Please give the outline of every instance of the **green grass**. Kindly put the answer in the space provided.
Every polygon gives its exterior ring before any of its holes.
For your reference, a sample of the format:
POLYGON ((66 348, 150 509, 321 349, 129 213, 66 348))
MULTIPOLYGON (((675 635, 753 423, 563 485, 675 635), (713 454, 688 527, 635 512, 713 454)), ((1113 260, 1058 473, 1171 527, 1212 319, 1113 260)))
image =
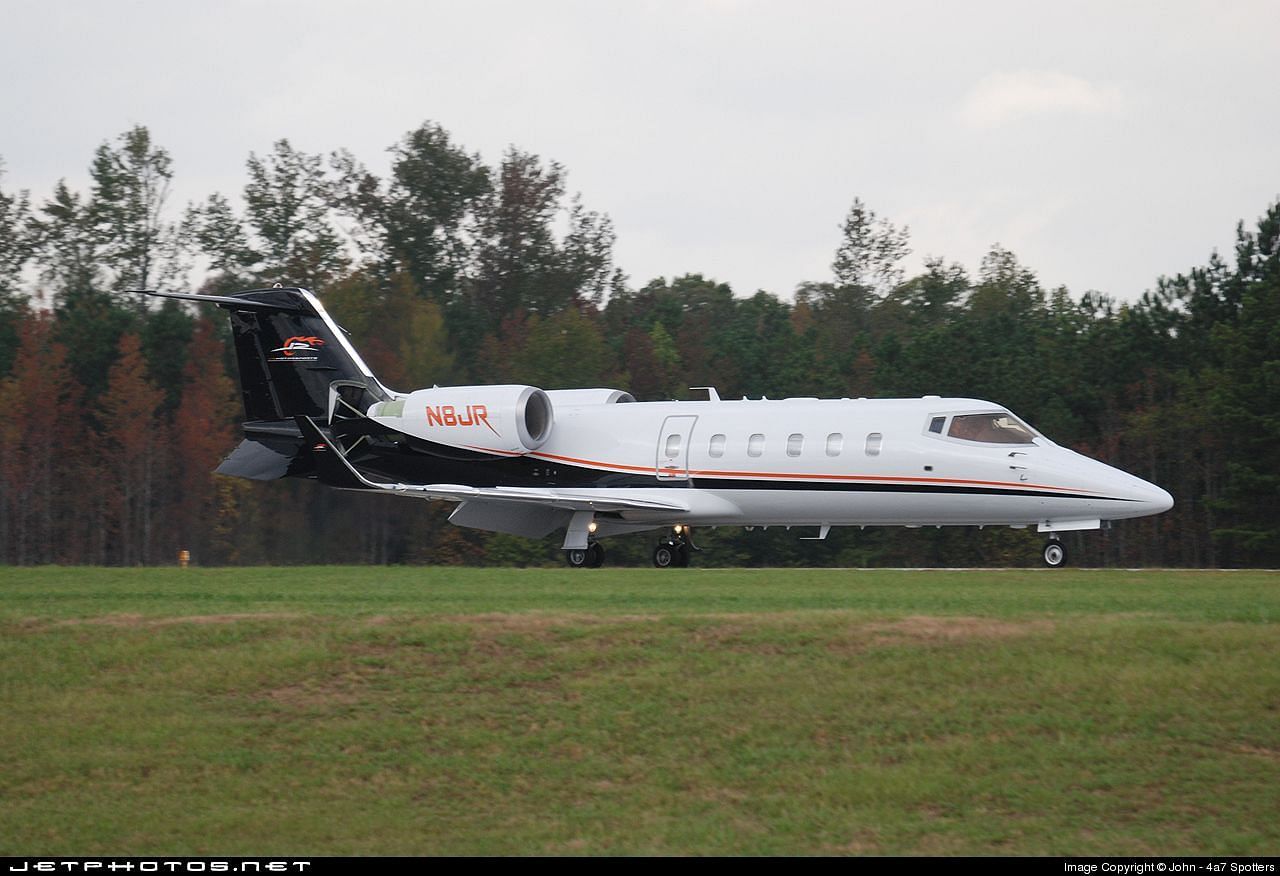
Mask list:
POLYGON ((253 569, 0 569, 0 854, 458 854, 565 853, 1276 855, 1280 847, 1280 574, 1262 572, 557 570, 326 567, 253 569))

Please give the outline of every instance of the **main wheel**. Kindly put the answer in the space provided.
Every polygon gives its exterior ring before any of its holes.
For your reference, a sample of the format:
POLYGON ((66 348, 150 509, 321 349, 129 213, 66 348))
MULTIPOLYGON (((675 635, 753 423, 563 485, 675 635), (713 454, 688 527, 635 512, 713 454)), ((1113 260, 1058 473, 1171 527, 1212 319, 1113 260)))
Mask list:
POLYGON ((599 568, 603 565, 605 556, 603 547, 597 542, 592 542, 589 546, 587 550, 586 566, 590 568, 599 568))
POLYGON ((590 547, 586 549, 572 549, 566 550, 565 554, 567 562, 570 567, 577 568, 587 567, 590 555, 590 547))
POLYGON ((667 568, 677 564, 678 560, 678 550, 675 545, 667 542, 663 542, 656 547, 653 554, 653 563, 656 568, 667 568))
POLYGON ((1065 547, 1060 541, 1048 541, 1043 548, 1042 556, 1046 565, 1052 568, 1062 567, 1067 562, 1067 552, 1065 547))

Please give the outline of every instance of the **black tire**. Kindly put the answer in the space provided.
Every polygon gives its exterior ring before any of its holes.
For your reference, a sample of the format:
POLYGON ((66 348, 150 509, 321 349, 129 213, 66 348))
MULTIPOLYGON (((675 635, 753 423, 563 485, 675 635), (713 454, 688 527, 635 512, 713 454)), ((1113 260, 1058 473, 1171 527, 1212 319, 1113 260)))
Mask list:
POLYGON ((1050 541, 1045 544, 1042 553, 1042 557, 1045 564, 1051 568, 1058 568, 1064 566, 1067 561, 1067 552, 1065 547, 1060 541, 1050 541))
POLYGON ((655 549, 653 555, 653 563, 656 568, 668 568, 677 564, 678 556, 678 551, 675 545, 665 542, 659 544, 655 549))
POLYGON ((582 568, 587 567, 590 555, 590 548, 585 549, 569 549, 565 551, 566 560, 569 566, 575 568, 582 568))
POLYGON ((676 548, 676 560, 674 564, 679 567, 684 568, 689 566, 691 554, 690 547, 686 544, 679 544, 676 548))
POLYGON ((594 542, 589 545, 587 552, 586 566, 589 568, 600 568, 604 563, 605 554, 602 546, 598 542, 594 542))

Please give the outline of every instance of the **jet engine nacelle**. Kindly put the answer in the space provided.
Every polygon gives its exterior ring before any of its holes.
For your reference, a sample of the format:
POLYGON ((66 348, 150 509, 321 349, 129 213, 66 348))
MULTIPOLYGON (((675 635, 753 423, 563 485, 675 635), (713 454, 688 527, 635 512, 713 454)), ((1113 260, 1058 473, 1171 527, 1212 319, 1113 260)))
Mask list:
POLYGON ((516 455, 524 454, 539 448, 550 436, 554 421, 552 402, 545 391, 534 387, 522 385, 437 387, 419 390, 392 401, 373 405, 368 412, 370 418, 403 433, 437 443, 454 447, 516 455))
POLYGON ((545 391, 556 407, 561 407, 631 403, 636 401, 632 394, 621 390, 604 388, 586 388, 582 389, 566 389, 545 391))

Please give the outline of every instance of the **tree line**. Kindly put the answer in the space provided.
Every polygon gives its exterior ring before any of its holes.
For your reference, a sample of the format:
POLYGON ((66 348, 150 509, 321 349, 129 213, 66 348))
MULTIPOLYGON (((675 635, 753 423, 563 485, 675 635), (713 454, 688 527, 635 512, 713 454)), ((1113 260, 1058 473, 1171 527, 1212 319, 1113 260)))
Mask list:
MULTIPOLYGON (((939 257, 909 276, 910 235, 855 198, 839 229, 829 278, 802 283, 786 298, 762 290, 746 296, 697 273, 634 284, 614 262, 612 222, 570 193, 564 167, 512 146, 492 165, 429 122, 394 143, 387 175, 373 174, 349 151, 309 155, 281 139, 265 154, 250 153, 239 198, 216 194, 180 209, 170 202, 174 163, 145 127, 134 127, 94 151, 85 193, 59 182, 45 199, 0 189, 0 562, 166 564, 183 548, 204 564, 336 562, 541 564, 561 562, 556 538, 538 542, 453 528, 441 504, 335 493, 311 482, 253 483, 211 473, 238 440, 239 400, 226 320, 208 307, 150 303, 122 289, 182 289, 197 272, 211 295, 280 283, 316 290, 384 383, 398 389, 453 383, 518 382, 544 387, 617 386, 644 400, 693 397, 688 387, 714 385, 724 397, 969 395, 1002 403, 1056 441, 1169 488, 1178 503, 1167 514, 1069 538, 1075 561, 1091 565, 1239 566, 1280 564, 1280 200, 1271 201, 1254 225, 1238 224, 1233 252, 1164 278, 1134 302, 1046 287, 1011 251, 993 245, 975 275, 939 257)), ((1038 536, 1022 530, 835 530, 826 542, 798 541, 799 532, 716 530, 695 535, 717 564, 772 565, 1023 564, 1035 561, 1038 536)), ((649 535, 609 540, 610 563, 648 562, 649 535)))

